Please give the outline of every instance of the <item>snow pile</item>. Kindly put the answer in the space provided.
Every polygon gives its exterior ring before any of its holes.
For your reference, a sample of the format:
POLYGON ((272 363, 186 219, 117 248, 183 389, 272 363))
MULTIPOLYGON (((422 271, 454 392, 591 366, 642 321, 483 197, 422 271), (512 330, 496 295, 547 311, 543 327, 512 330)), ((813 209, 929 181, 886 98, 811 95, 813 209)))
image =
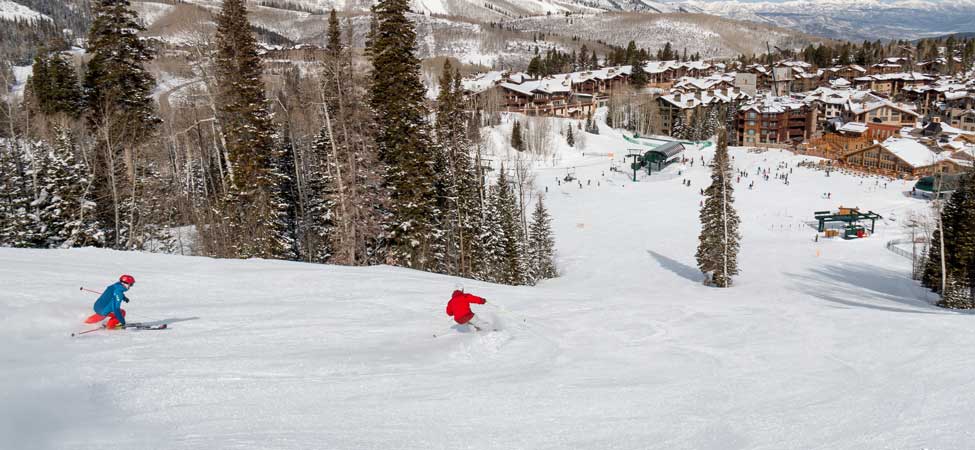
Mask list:
MULTIPOLYGON (((258 260, 223 260, 88 249, 56 250, 0 249, 0 360, 0 441, 10 448, 86 449, 104 447, 186 449, 211 448, 349 448, 445 449, 580 448, 660 449, 847 448, 968 448, 974 405, 965 394, 975 388, 969 369, 975 361, 973 316, 934 308, 924 300, 925 292, 908 279, 910 261, 887 250, 884 244, 905 234, 898 220, 929 205, 908 195, 912 183, 813 170, 796 164, 814 159, 784 152, 731 149, 736 169, 750 174, 735 185, 736 206, 742 218, 741 275, 730 290, 703 287, 693 257, 697 242, 699 189, 705 186, 713 145, 689 146, 687 161, 632 181, 623 159, 630 145, 618 131, 601 126, 599 136, 581 132, 574 148, 553 131, 548 158, 533 158, 535 181, 553 215, 561 277, 533 287, 506 287, 390 267, 356 268, 258 260), (132 321, 170 324, 166 331, 96 332, 72 339, 95 298, 78 287, 102 288, 124 272, 138 279, 126 308, 132 321), (874 210, 885 218, 868 239, 814 241, 813 212, 842 206, 874 210), (450 324, 443 307, 457 282, 490 302, 473 310, 500 330, 481 334, 450 324), (789 174, 789 184, 755 175, 766 168, 773 174, 789 174), (562 181, 570 170, 578 181, 562 181)), ((513 121, 545 120, 551 130, 562 130, 578 121, 505 115, 503 125, 487 130, 485 153, 495 170, 521 156, 506 146, 513 121)))

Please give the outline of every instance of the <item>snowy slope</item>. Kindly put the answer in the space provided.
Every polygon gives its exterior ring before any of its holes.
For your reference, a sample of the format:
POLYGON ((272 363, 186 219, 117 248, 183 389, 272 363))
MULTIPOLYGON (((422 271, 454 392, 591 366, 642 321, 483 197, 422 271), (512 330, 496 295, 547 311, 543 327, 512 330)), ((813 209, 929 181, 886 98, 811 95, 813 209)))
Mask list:
MULTIPOLYGON (((442 306, 458 279, 390 267, 353 268, 255 260, 237 261, 86 249, 65 251, 0 249, 0 361, 0 440, 10 448, 277 449, 771 449, 826 448, 961 449, 971 447, 974 316, 941 310, 921 300, 926 294, 907 278, 910 262, 884 249, 885 241, 902 235, 898 220, 927 204, 904 196, 910 184, 813 171, 793 167, 803 158, 777 151, 759 154, 733 149, 736 167, 753 174, 760 167, 792 166, 791 184, 745 178, 735 193, 743 224, 742 273, 731 290, 702 287, 692 258, 697 240, 697 207, 707 175, 698 158, 712 156, 712 148, 689 150, 695 166, 673 166, 636 183, 606 169, 633 145, 605 127, 600 136, 584 135, 585 149, 568 149, 560 139, 554 157, 539 161, 537 180, 553 213, 562 277, 534 287, 505 287, 463 280, 467 290, 487 297, 489 304, 474 310, 494 322, 501 331, 479 335, 451 328, 442 306), (94 298, 77 287, 99 288, 124 271, 138 277, 127 308, 131 320, 170 324, 170 330, 154 332, 98 332, 72 339, 94 298), (872 209, 885 217, 876 235, 860 241, 812 240, 811 213, 841 205, 872 209), (583 184, 555 184, 572 166, 583 184)), ((510 121, 488 135, 497 166, 508 153, 500 144, 510 131, 510 121)))
POLYGON ((43 14, 33 10, 25 6, 10 0, 0 0, 0 20, 15 21, 23 21, 32 23, 39 20, 50 21, 51 18, 43 14))

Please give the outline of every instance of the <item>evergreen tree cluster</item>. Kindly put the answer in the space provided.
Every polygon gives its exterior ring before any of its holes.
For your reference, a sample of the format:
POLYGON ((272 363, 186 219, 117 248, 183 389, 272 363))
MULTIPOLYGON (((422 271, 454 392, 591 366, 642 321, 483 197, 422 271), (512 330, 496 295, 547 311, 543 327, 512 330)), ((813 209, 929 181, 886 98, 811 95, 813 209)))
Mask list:
MULTIPOLYGON (((912 63, 935 61, 943 58, 945 63, 940 68, 944 74, 951 74, 971 67, 975 60, 975 38, 949 36, 937 38, 927 38, 916 41, 899 40, 884 42, 878 40, 859 43, 843 42, 832 45, 823 44, 817 45, 810 44, 802 50, 799 56, 804 61, 819 67, 827 67, 835 65, 857 64, 864 67, 882 62, 885 58, 894 57, 910 58, 912 63), (961 61, 948 59, 949 54, 961 61)), ((911 70, 905 63, 905 70, 911 70)))
POLYGON ((963 177, 959 186, 944 206, 941 215, 941 228, 933 231, 921 284, 942 295, 940 305, 945 307, 970 309, 975 307, 975 174, 970 173, 963 177), (943 235, 945 278, 945 287, 942 291, 942 253, 941 249, 942 229, 943 235))
POLYGON ((162 122, 151 94, 157 84, 145 67, 156 55, 139 34, 143 30, 128 0, 95 0, 88 42, 90 61, 77 71, 72 60, 58 51, 39 50, 22 104, 10 112, 0 145, 0 245, 27 247, 103 246, 120 249, 174 250, 177 229, 191 225, 196 252, 211 256, 241 258, 255 257, 353 265, 390 264, 511 284, 530 284, 556 274, 549 215, 539 200, 530 228, 524 212, 527 186, 509 182, 505 176, 489 188, 480 156, 480 111, 467 111, 459 70, 445 64, 435 111, 428 110, 407 0, 383 0, 374 6, 366 53, 373 67, 366 73, 356 66, 351 19, 342 27, 334 10, 330 13, 319 77, 309 77, 293 67, 275 74, 280 82, 270 87, 244 0, 225 0, 217 16, 214 46, 200 49, 196 63, 205 93, 195 106, 168 105, 191 113, 162 122))
POLYGON ((480 239, 482 263, 481 271, 475 277, 483 280, 512 285, 533 285, 539 281, 557 276, 554 260, 554 239, 552 234, 549 214, 545 208, 542 199, 538 200, 527 231, 522 225, 525 221, 519 206, 515 185, 502 166, 496 183, 490 190, 484 210, 484 225, 480 239))
POLYGON ((0 246, 62 248, 103 244, 105 234, 94 215, 94 203, 91 192, 91 177, 89 169, 75 158, 77 150, 74 140, 68 132, 59 130, 54 145, 7 139, 0 148, 0 246))
POLYGON ((524 133, 523 128, 520 121, 516 120, 512 127, 512 133, 510 143, 513 148, 518 151, 526 151, 526 145, 524 133))
POLYGON ((571 72, 581 67, 578 57, 574 50, 572 53, 561 52, 556 49, 549 49, 542 55, 538 54, 537 46, 535 50, 536 53, 530 61, 526 71, 531 77, 539 78, 561 73, 571 72))
MULTIPOLYGON (((729 117, 729 105, 719 104, 713 104, 708 106, 695 108, 691 114, 690 120, 686 120, 682 114, 678 115, 673 125, 672 132, 673 136, 681 139, 695 141, 701 141, 709 139, 717 133, 719 128, 725 127, 727 130, 729 117)), ((735 123, 731 117, 731 124, 735 123)))

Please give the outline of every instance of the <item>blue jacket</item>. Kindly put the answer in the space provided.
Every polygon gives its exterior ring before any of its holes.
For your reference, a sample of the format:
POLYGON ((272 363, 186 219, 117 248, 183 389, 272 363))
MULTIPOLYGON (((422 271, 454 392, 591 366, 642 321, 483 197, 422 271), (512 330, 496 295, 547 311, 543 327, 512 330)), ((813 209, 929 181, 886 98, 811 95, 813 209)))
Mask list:
POLYGON ((125 321, 121 311, 121 305, 125 298, 124 293, 128 290, 120 281, 107 287, 100 297, 94 302, 94 312, 105 317, 110 313, 114 313, 117 320, 124 325, 125 321))

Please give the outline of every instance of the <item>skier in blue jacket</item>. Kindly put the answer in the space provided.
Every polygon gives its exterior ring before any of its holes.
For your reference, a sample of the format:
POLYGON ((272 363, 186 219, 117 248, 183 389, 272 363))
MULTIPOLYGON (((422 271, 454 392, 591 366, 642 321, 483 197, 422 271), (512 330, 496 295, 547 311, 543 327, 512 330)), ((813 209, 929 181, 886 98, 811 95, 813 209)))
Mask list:
POLYGON ((105 326, 110 329, 117 328, 121 328, 125 326, 125 317, 126 311, 121 308, 123 302, 129 302, 129 299, 123 294, 134 285, 135 281, 131 275, 122 275, 117 283, 109 285, 93 305, 94 313, 84 322, 89 323, 96 323, 102 321, 105 317, 109 317, 110 319, 105 326))

